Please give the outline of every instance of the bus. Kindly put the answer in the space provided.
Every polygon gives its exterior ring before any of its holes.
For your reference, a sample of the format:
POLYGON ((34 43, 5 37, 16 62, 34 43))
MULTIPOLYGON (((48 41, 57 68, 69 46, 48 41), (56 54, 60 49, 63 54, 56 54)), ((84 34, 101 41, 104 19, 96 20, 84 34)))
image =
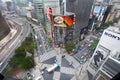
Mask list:
POLYGON ((48 72, 52 72, 54 70, 59 67, 59 64, 55 63, 57 64, 55 64, 51 67, 47 69, 48 72))

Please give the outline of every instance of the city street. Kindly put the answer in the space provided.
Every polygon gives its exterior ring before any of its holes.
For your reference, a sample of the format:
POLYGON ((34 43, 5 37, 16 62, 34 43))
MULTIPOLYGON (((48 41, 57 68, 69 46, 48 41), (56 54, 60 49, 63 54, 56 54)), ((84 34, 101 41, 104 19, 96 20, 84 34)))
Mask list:
POLYGON ((76 61, 73 57, 68 55, 69 54, 63 53, 61 52, 63 52, 62 49, 60 54, 59 52, 59 48, 55 48, 57 49, 51 51, 46 54, 44 54, 38 57, 35 58, 38 59, 37 65, 38 64, 41 70, 42 69, 45 67, 50 68, 53 64, 57 63, 61 66, 59 67, 52 72, 48 73, 50 72, 47 72, 47 70, 44 70, 44 73, 42 74, 44 79, 47 80, 71 80, 75 75, 75 68, 79 66, 80 64, 79 65, 78 61, 76 61), (61 56, 65 55, 65 57, 64 58, 61 56), (71 66, 70 63, 73 62, 73 63, 71 66), (57 60, 57 62, 54 61, 57 60), (42 63, 42 67, 41 65, 42 63))
POLYGON ((40 55, 46 53, 50 50, 51 50, 52 47, 50 45, 48 41, 48 38, 42 26, 40 26, 36 25, 31 22, 28 22, 32 25, 30 26, 33 27, 34 31, 33 33, 37 44, 37 53, 40 55))
POLYGON ((2 72, 2 71, 7 65, 10 58, 14 55, 14 51, 21 43, 25 38, 26 37, 29 35, 30 31, 30 26, 27 22, 26 24, 27 21, 21 18, 17 18, 17 19, 10 16, 7 16, 7 18, 11 20, 12 21, 14 21, 12 22, 16 24, 14 24, 16 29, 17 29, 17 32, 13 38, 5 45, 7 48, 5 52, 1 54, 3 55, 0 56, 0 61, 1 59, 0 63, 1 61, 0 69, 1 67, 0 72, 2 72))
MULTIPOLYGON (((50 80, 76 80, 74 79, 79 78, 78 75, 82 75, 82 78, 86 78, 86 80, 87 80, 87 73, 86 69, 88 65, 89 59, 90 59, 92 54, 93 54, 94 50, 91 50, 91 49, 87 43, 88 42, 93 42, 96 37, 97 39, 97 37, 92 35, 88 35, 78 46, 85 45, 81 47, 83 48, 82 49, 78 49, 78 53, 76 53, 71 56, 66 53, 64 49, 60 48, 54 48, 54 49, 43 54, 38 54, 38 51, 35 51, 35 58, 34 58, 36 63, 36 67, 32 69, 32 71, 30 73, 37 77, 40 76, 43 78, 41 79, 50 80), (49 68, 54 64, 57 63, 61 66, 49 73, 47 70, 49 68), (81 62, 81 57, 83 57, 84 55, 85 61, 81 62), (46 69, 43 68, 47 67, 46 68, 46 69), (64 57, 61 56, 66 56, 64 57)), ((41 36, 37 37, 38 40, 39 41, 41 40, 41 36)), ((38 46, 40 44, 37 42, 38 46)), ((24 79, 26 77, 25 75, 24 79)), ((41 42, 42 44, 42 41, 41 42)))

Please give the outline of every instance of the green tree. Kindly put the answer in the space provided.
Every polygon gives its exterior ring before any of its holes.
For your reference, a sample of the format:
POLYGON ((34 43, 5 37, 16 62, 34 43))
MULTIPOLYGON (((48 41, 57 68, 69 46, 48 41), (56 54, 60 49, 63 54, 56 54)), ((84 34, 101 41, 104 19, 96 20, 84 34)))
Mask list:
POLYGON ((26 57, 26 52, 32 53, 33 55, 35 46, 33 39, 31 37, 27 37, 25 40, 25 42, 24 40, 20 47, 18 47, 15 51, 15 52, 14 56, 10 59, 9 63, 11 67, 16 68, 23 70, 26 70, 31 68, 34 67, 35 63, 33 57, 29 56, 26 57))
POLYGON ((15 50, 15 54, 16 58, 18 56, 26 56, 25 48, 21 46, 19 47, 15 50))
POLYGON ((68 41, 65 43, 65 47, 66 51, 72 51, 75 47, 75 45, 73 41, 68 41))
POLYGON ((49 43, 52 43, 52 39, 50 38, 48 38, 49 43))
POLYGON ((28 51, 30 53, 34 54, 34 50, 35 46, 34 39, 33 41, 32 37, 27 37, 23 43, 22 44, 26 51, 28 51))
POLYGON ((90 47, 94 49, 96 48, 99 41, 99 39, 95 39, 93 43, 92 43, 90 47))
POLYGON ((26 63, 25 66, 26 64, 26 69, 29 69, 33 67, 34 65, 35 67, 35 63, 33 58, 29 56, 28 55, 25 59, 26 63))
POLYGON ((17 57, 13 56, 14 57, 10 58, 9 65, 14 68, 17 66, 17 57))

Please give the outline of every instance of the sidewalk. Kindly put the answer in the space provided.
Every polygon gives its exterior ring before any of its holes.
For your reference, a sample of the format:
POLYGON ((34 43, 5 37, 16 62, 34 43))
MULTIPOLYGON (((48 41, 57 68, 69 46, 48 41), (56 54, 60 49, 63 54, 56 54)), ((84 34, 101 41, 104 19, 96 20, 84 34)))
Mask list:
POLYGON ((89 61, 86 62, 86 63, 82 65, 79 69, 80 71, 78 75, 79 76, 79 80, 88 80, 87 69, 87 68, 89 61))

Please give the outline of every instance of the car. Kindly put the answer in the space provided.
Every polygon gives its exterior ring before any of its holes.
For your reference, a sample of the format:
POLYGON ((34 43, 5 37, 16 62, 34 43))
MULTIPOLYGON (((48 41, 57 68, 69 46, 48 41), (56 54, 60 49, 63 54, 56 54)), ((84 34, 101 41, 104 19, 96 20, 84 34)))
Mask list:
POLYGON ((40 71, 41 73, 39 74, 43 75, 44 73, 44 71, 40 71))
POLYGON ((35 75, 33 75, 29 73, 27 73, 27 78, 28 80, 32 80, 34 76, 35 75))
POLYGON ((85 56, 81 56, 80 60, 80 64, 82 64, 86 62, 87 60, 85 56))
POLYGON ((46 68, 48 67, 44 67, 44 68, 40 70, 42 71, 46 70, 46 68))

